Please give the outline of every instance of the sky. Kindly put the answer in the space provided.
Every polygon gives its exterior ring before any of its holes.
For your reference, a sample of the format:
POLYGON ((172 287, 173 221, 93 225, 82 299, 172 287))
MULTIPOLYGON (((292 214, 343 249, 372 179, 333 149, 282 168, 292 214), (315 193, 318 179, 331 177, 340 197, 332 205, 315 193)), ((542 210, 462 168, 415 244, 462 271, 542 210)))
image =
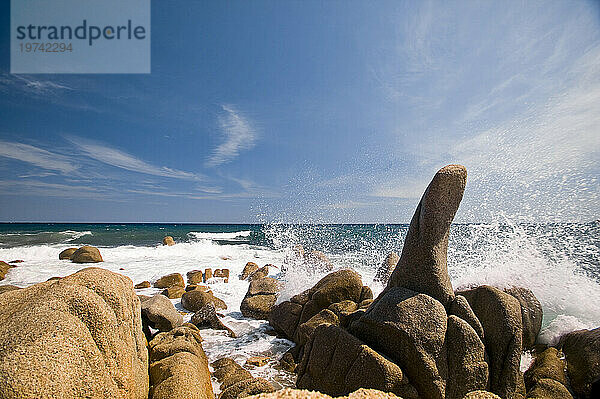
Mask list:
POLYGON ((56 74, 10 75, 10 14, 7 0, 0 9, 0 221, 257 223, 268 222, 349 223, 408 223, 424 189, 438 168, 451 163, 464 164, 470 175, 457 222, 504 221, 586 221, 599 219, 600 165, 600 1, 509 1, 505 2, 385 1, 187 1, 151 2, 151 74, 56 74))

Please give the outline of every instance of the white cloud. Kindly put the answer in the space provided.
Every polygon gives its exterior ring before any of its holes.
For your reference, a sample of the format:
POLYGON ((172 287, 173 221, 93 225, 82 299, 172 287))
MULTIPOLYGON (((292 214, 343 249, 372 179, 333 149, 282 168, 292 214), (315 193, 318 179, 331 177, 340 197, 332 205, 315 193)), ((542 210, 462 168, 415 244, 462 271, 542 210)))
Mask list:
POLYGON ((226 114, 219 118, 219 125, 222 133, 225 139, 223 143, 216 148, 206 162, 206 166, 213 167, 229 162, 238 156, 241 151, 250 149, 254 147, 256 139, 256 131, 244 117, 231 105, 221 105, 226 114))
POLYGON ((25 144, 14 142, 0 141, 0 157, 3 157, 17 160, 34 165, 43 169, 57 171, 66 174, 74 172, 78 167, 68 157, 47 151, 37 147, 25 144))
POLYGON ((111 166, 135 172, 164 177, 189 180, 203 180, 203 176, 195 173, 178 170, 163 166, 161 167, 150 164, 130 154, 104 145, 96 142, 72 136, 66 138, 78 147, 86 156, 111 166))
POLYGON ((35 94, 43 94, 41 93, 51 94, 58 91, 68 90, 72 90, 72 88, 63 84, 47 80, 34 79, 25 75, 10 75, 4 73, 0 75, 0 88, 3 87, 10 90, 16 89, 35 94))

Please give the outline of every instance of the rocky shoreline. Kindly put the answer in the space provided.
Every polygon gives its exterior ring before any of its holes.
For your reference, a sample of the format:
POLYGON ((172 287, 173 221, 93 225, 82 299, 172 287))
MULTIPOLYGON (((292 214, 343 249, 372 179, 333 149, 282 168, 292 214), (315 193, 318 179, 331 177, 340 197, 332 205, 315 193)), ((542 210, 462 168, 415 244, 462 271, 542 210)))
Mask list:
MULTIPOLYGON (((165 291, 153 297, 137 296, 130 278, 96 267, 25 288, 0 286, 0 398, 98 397, 107 398, 210 398, 231 399, 253 396, 268 398, 307 397, 457 398, 591 398, 600 396, 600 328, 571 332, 562 337, 555 348, 535 344, 541 327, 542 311, 540 303, 526 286, 503 290, 488 285, 454 292, 447 270, 448 231, 462 199, 467 177, 465 167, 452 164, 438 171, 425 192, 412 219, 401 255, 389 254, 375 276, 387 286, 376 299, 357 273, 348 269, 336 270, 323 253, 296 248, 296 260, 331 272, 312 287, 276 305, 281 282, 269 276, 269 268, 249 261, 239 278, 250 282, 240 308, 245 317, 269 321, 274 333, 296 343, 281 359, 278 367, 295 374, 297 390, 276 390, 272 382, 252 376, 252 363, 261 364, 260 358, 242 365, 225 357, 209 364, 202 346, 202 329, 209 328, 236 334, 220 318, 219 311, 228 307, 205 283, 212 278, 230 280, 229 269, 189 270, 186 283, 182 274, 167 274, 152 285, 165 291), (523 350, 532 350, 536 357, 524 374, 520 368, 523 350), (188 324, 169 299, 180 298, 182 308, 194 313, 188 324)), ((103 262, 98 248, 86 246, 61 252, 60 257, 78 263, 103 262)), ((2 278, 14 265, 2 262, 2 278)), ((165 237, 164 245, 177 245, 171 237, 165 237)), ((141 282, 135 288, 147 288, 151 282, 141 282)))

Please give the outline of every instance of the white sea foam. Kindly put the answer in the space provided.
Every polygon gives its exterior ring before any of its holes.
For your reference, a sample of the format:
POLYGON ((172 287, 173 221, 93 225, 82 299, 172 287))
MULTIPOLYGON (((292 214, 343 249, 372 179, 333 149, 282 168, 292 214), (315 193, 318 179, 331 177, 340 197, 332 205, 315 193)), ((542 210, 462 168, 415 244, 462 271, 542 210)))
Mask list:
POLYGON ((209 232, 189 232, 188 235, 191 238, 198 240, 202 239, 213 240, 233 240, 242 238, 249 237, 252 231, 239 231, 237 232, 215 232, 217 233, 209 232))

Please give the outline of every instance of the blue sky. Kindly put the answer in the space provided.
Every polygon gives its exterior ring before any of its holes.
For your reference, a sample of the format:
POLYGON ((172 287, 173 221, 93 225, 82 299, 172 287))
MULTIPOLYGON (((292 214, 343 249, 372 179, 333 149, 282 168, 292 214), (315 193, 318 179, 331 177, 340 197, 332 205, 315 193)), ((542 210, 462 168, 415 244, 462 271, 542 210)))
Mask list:
POLYGON ((462 163, 469 169, 469 180, 458 221, 480 221, 506 217, 518 220, 585 220, 598 219, 600 156, 600 5, 594 1, 425 2, 293 1, 153 1, 152 6, 152 74, 146 75, 10 75, 8 1, 0 8, 0 221, 212 222, 408 222, 432 174, 447 163, 462 163))

